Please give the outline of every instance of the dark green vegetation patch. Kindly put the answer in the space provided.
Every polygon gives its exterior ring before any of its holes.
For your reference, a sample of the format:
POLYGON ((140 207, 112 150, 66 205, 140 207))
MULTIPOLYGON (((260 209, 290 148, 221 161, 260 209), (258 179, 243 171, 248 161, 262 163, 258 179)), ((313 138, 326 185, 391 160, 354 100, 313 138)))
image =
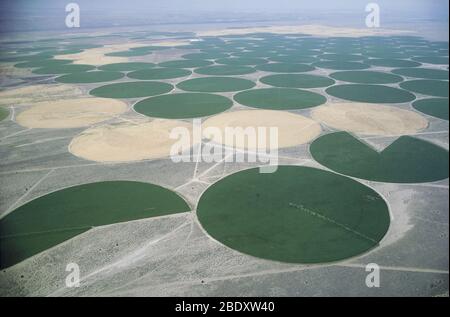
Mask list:
POLYGON ((198 92, 229 92, 245 90, 253 88, 256 84, 249 80, 237 78, 227 77, 209 77, 205 78, 199 78, 187 80, 180 83, 176 86, 181 90, 198 92))
POLYGON ((421 63, 413 61, 408 60, 394 59, 368 59, 364 61, 366 62, 365 63, 370 65, 384 67, 395 68, 400 67, 404 68, 409 67, 417 67, 421 65, 421 63))
POLYGON ((20 68, 45 68, 58 66, 65 65, 72 63, 72 61, 70 60, 60 60, 50 59, 46 59, 44 60, 28 62, 24 62, 14 65, 15 67, 20 68))
POLYGON ((138 82, 127 82, 111 84, 99 87, 94 89, 90 91, 90 94, 97 97, 112 98, 138 98, 143 97, 154 96, 167 93, 171 91, 174 87, 170 84, 158 82, 149 82, 142 81, 138 82))
POLYGON ((66 83, 92 83, 112 81, 122 78, 124 74, 119 72, 101 71, 92 71, 90 72, 81 72, 73 73, 61 76, 55 79, 57 82, 66 83))
POLYGON ((321 76, 306 74, 280 74, 278 75, 274 75, 263 77, 260 80, 261 82, 271 86, 277 87, 294 88, 312 88, 327 87, 332 85, 336 82, 329 78, 321 76))
POLYGON ((223 65, 219 65, 217 66, 210 66, 196 69, 195 72, 196 73, 204 75, 219 76, 243 75, 256 72, 255 68, 246 66, 241 66, 223 65))
POLYGON ((230 108, 233 104, 231 100, 225 97, 217 95, 201 93, 179 93, 149 98, 137 103, 134 107, 136 111, 147 116, 173 119, 194 118, 207 116, 222 112, 230 108))
POLYGON ((397 83, 403 81, 403 78, 400 76, 387 73, 372 71, 343 71, 341 72, 337 72, 330 74, 330 77, 337 80, 361 84, 384 84, 397 83))
POLYGON ((260 58, 254 58, 246 57, 248 58, 240 57, 235 57, 231 58, 225 58, 216 60, 216 63, 220 64, 237 66, 256 65, 264 64, 268 63, 268 61, 264 59, 260 58))
POLYGON ((439 118, 446 120, 449 120, 449 98, 432 98, 428 99, 424 99, 413 102, 413 107, 419 111, 426 114, 439 118))
POLYGON ((189 207, 184 200, 170 190, 152 184, 126 181, 111 181, 83 185, 67 188, 36 199, 18 208, 0 220, 0 234, 1 268, 8 267, 67 240, 94 227, 152 217, 189 211, 189 207))
POLYGON ((445 70, 434 69, 426 68, 404 68, 400 69, 395 69, 391 71, 395 74, 396 74, 404 76, 425 79, 449 80, 449 72, 445 70))
POLYGON ((155 66, 156 65, 152 63, 138 62, 127 62, 125 63, 117 63, 104 65, 99 67, 100 70, 109 71, 134 71, 138 70, 151 68, 155 66))
POLYGON ((432 56, 428 56, 426 57, 416 57, 412 59, 414 60, 423 63, 433 64, 438 65, 448 65, 449 63, 449 57, 432 56))
POLYGON ((400 87, 407 90, 417 93, 431 96, 440 97, 449 97, 449 81, 427 80, 413 80, 411 81, 407 81, 400 84, 400 87))
POLYGON ((388 208, 384 200, 373 190, 349 178, 314 168, 292 166, 279 166, 275 173, 263 174, 257 169, 246 170, 227 177, 214 184, 202 196, 197 207, 197 216, 204 229, 215 239, 235 250, 261 258, 292 263, 322 263, 336 261, 359 255, 377 246, 388 230, 390 221, 388 208))
POLYGON ((246 91, 239 93, 234 96, 235 101, 243 105, 256 108, 267 109, 281 110, 300 109, 312 107, 320 105, 326 102, 326 98, 319 94, 312 92, 298 89, 280 88, 268 88, 266 89, 257 89, 246 91))
POLYGON ((309 65, 300 64, 288 63, 271 63, 269 64, 259 65, 255 68, 261 71, 280 73, 295 73, 308 72, 314 70, 315 68, 309 65))
POLYGON ((378 85, 350 84, 348 85, 338 85, 326 89, 326 92, 332 96, 351 101, 373 103, 402 103, 411 101, 415 99, 415 96, 407 91, 391 87, 378 85))
POLYGON ((366 64, 359 62, 338 61, 322 61, 320 62, 314 63, 313 66, 320 68, 336 70, 358 70, 370 68, 370 66, 366 64))
POLYGON ((80 72, 84 72, 89 71, 95 69, 95 67, 91 65, 73 64, 65 64, 61 65, 56 65, 45 67, 34 69, 32 72, 35 74, 68 74, 80 72))
POLYGON ((437 181, 448 177, 448 168, 449 162, 448 151, 430 143, 422 140, 406 136, 400 137, 380 153, 346 132, 339 132, 323 136, 313 142, 310 148, 312 155, 316 161, 334 171, 347 175, 363 179, 381 182, 400 183, 417 183, 437 181))
POLYGON ((192 73, 191 71, 183 69, 171 68, 155 68, 153 69, 145 69, 132 72, 127 74, 127 77, 135 79, 144 80, 157 80, 170 79, 184 77, 191 75, 192 73))
POLYGON ((0 108, 0 121, 4 120, 5 119, 9 116, 9 110, 5 108, 1 107, 0 108))
POLYGON ((208 66, 214 64, 210 61, 197 59, 191 60, 186 59, 188 60, 179 60, 163 62, 158 65, 162 67, 179 68, 195 68, 208 66))

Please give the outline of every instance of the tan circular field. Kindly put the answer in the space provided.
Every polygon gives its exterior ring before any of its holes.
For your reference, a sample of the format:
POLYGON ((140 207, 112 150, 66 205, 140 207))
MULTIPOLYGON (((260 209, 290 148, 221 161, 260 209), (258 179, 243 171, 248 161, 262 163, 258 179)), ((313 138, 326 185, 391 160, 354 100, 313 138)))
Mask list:
POLYGON ((266 138, 266 143, 268 146, 270 138, 269 135, 271 126, 278 129, 278 148, 285 148, 299 145, 307 143, 317 137, 321 132, 321 127, 317 122, 303 116, 287 112, 270 110, 247 110, 243 111, 239 111, 223 113, 212 117, 206 120, 203 125, 203 136, 219 144, 242 149, 254 150, 263 146, 249 144, 246 138, 233 138, 232 133, 228 132, 228 138, 226 135, 226 128, 235 128, 239 127, 243 129, 250 128, 256 131, 257 140, 261 137, 259 133, 264 133, 264 131, 258 132, 258 128, 265 128, 266 138), (217 128, 221 131, 221 135, 214 133, 209 136, 205 128, 217 128))
POLYGON ((77 87, 72 85, 50 84, 39 84, 37 85, 31 85, 13 89, 5 90, 0 92, 0 104, 10 106, 32 104, 38 102, 55 100, 69 98, 74 98, 83 95, 83 92, 77 87))
POLYGON ((312 112, 313 119, 324 123, 332 128, 362 134, 387 136, 414 134, 428 126, 428 121, 422 116, 412 111, 397 108, 389 106, 358 103, 336 103, 329 104, 315 108, 312 112))
POLYGON ((172 147, 178 141, 175 139, 171 139, 170 136, 172 129, 179 128, 187 129, 190 138, 192 134, 192 125, 182 121, 158 119, 158 120, 138 122, 139 123, 123 123, 111 125, 107 124, 89 129, 73 139, 69 147, 70 152, 79 157, 89 160, 100 162, 120 162, 169 157, 172 147))
POLYGON ((118 100, 103 98, 81 98, 79 99, 72 99, 52 101, 34 103, 34 106, 20 113, 16 118, 17 123, 25 127, 32 128, 70 128, 83 127, 110 119, 117 115, 125 112, 128 108, 127 104, 118 100))

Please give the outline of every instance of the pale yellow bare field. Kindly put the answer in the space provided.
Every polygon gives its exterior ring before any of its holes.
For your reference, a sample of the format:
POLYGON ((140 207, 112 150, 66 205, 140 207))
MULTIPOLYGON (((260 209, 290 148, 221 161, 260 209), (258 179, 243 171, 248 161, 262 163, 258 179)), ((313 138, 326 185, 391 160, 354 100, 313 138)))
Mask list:
MULTIPOLYGON (((269 136, 270 127, 274 127, 278 129, 278 148, 285 148, 299 145, 307 143, 317 137, 321 132, 320 124, 310 119, 303 116, 282 111, 266 110, 247 110, 243 111, 227 112, 208 118, 203 125, 203 131, 209 127, 218 128, 221 132, 221 136, 212 135, 202 135, 206 138, 210 139, 216 143, 241 149, 255 150, 259 145, 253 146, 247 143, 245 139, 227 140, 225 137, 225 128, 235 128, 240 127, 244 129, 249 127, 256 129, 259 127, 265 128, 267 145, 270 139, 269 136)), ((257 138, 264 138, 257 133, 257 138)))
POLYGON ((5 90, 0 92, 0 105, 14 106, 21 105, 27 105, 45 101, 53 101, 79 97, 83 97, 83 91, 76 86, 65 84, 42 84, 38 85, 33 85, 12 89, 5 90))
POLYGON ((315 108, 312 112, 312 118, 317 121, 321 122, 335 129, 362 134, 388 136, 413 134, 424 129, 428 126, 428 121, 422 116, 413 111, 405 110, 390 106, 378 105, 359 103, 333 103, 315 108))
POLYGON ((71 99, 34 103, 34 106, 20 113, 16 119, 17 123, 25 127, 32 128, 68 128, 83 127, 110 119, 128 110, 127 104, 118 100, 102 98, 80 98, 78 99, 71 99))

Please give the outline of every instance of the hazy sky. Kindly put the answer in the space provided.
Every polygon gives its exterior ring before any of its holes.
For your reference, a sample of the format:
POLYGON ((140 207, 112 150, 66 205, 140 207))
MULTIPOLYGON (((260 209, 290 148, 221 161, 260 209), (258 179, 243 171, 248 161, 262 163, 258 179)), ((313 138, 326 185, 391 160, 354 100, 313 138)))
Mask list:
POLYGON ((0 29, 4 30, 27 29, 55 29, 64 27, 65 5, 71 2, 79 3, 82 20, 86 27, 117 25, 136 25, 170 23, 178 22, 187 23, 209 23, 221 20, 225 22, 243 19, 242 22, 281 20, 286 19, 303 21, 308 20, 334 25, 342 23, 354 25, 363 24, 365 15, 364 8, 368 2, 377 2, 381 8, 381 18, 388 24, 425 21, 448 21, 449 0, 308 0, 71 0, 0 0, 0 29))

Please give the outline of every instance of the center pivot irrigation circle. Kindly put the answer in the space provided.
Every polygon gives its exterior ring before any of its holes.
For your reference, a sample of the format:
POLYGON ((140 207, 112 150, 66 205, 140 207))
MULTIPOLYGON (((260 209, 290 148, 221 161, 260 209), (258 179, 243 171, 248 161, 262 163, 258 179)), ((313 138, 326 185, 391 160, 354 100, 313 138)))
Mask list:
POLYGON ((349 178, 318 169, 295 166, 279 166, 275 173, 261 174, 258 168, 242 171, 227 177, 214 184, 202 195, 197 210, 197 216, 202 226, 211 236, 232 249, 261 258, 292 263, 322 263, 336 261, 359 255, 376 247, 385 235, 390 225, 389 211, 386 202, 373 190, 349 178))
POLYGON ((149 98, 139 102, 133 107, 136 111, 147 116, 172 119, 195 118, 207 116, 222 112, 229 108, 234 104, 231 100, 225 97, 218 95, 202 93, 178 93, 176 94, 172 94, 149 98))
POLYGON ((111 84, 99 87, 92 90, 89 93, 94 96, 106 98, 138 98, 143 97, 154 96, 164 94, 170 92, 174 87, 168 83, 147 81, 140 81, 136 82, 126 82, 111 84))

